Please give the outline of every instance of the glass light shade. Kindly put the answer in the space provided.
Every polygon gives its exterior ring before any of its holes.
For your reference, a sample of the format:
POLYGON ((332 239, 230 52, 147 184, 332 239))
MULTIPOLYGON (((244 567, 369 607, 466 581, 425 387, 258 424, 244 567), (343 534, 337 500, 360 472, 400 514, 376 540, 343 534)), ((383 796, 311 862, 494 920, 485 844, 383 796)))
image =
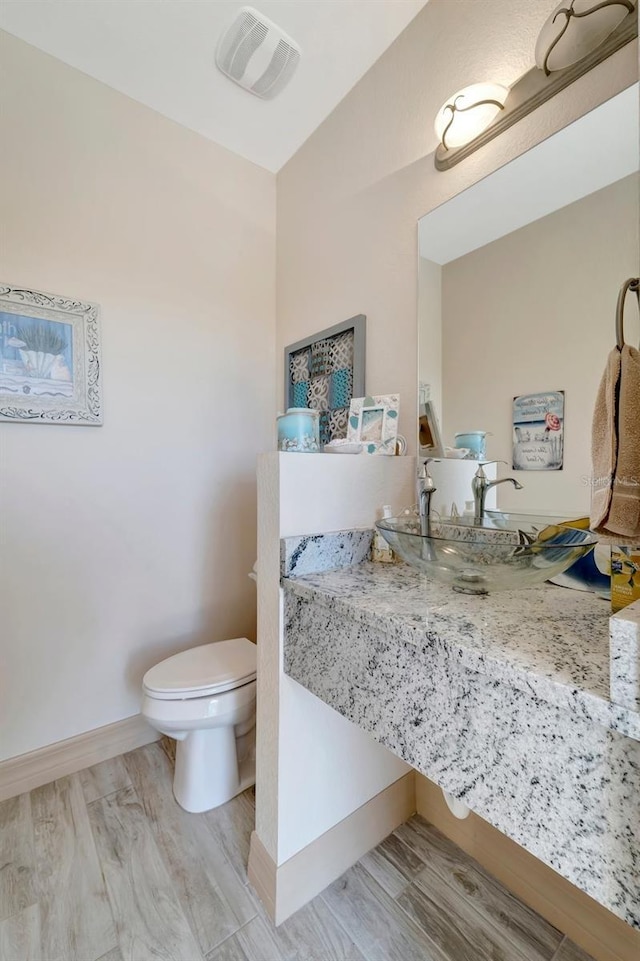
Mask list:
POLYGON ((470 142, 489 126, 504 105, 509 91, 503 86, 495 83, 488 82, 471 85, 455 93, 439 110, 436 116, 434 127, 439 141, 447 148, 460 147, 470 142))
POLYGON ((545 22, 537 39, 535 50, 536 65, 541 69, 551 72, 563 69, 580 60, 602 43, 625 18, 630 11, 630 3, 613 0, 606 6, 602 6, 602 0, 575 0, 571 8, 565 1, 554 9, 545 22))

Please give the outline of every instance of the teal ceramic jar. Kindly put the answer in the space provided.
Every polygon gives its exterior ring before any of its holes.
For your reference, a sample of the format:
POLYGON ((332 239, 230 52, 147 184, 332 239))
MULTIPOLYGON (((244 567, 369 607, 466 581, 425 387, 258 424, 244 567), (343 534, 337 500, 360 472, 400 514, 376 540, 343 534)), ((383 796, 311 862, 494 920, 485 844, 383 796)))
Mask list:
POLYGON ((308 408, 289 408, 285 414, 279 415, 277 419, 278 429, 278 451, 316 453, 319 449, 319 412, 308 408))
POLYGON ((458 433, 455 434, 455 448, 467 448, 469 452, 464 459, 479 460, 484 461, 486 457, 486 439, 488 431, 471 431, 470 432, 458 433))

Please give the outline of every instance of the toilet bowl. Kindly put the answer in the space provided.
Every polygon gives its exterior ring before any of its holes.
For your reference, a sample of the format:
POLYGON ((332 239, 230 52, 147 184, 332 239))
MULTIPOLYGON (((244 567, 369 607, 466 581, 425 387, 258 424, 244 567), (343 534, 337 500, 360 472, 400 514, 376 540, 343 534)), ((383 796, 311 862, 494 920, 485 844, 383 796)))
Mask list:
POLYGON ((149 670, 143 678, 142 714, 155 729, 177 740, 173 790, 176 800, 187 812, 198 813, 219 806, 255 783, 256 647, 247 638, 235 638, 190 649, 167 658, 149 670))

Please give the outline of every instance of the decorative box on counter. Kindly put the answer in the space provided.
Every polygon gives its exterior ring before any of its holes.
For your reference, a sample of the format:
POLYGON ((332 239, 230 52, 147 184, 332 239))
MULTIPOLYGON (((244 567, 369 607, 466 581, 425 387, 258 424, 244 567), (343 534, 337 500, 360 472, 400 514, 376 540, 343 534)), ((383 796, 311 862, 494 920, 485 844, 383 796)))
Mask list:
POLYGON ((619 546, 611 548, 611 600, 612 612, 616 613, 636 601, 640 599, 640 547, 619 546))

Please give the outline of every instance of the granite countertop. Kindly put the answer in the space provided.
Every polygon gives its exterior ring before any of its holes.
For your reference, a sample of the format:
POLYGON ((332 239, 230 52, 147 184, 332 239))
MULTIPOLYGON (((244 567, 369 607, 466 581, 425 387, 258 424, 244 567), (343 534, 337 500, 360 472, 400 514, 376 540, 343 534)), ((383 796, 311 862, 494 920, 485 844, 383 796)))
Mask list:
POLYGON ((365 561, 354 566, 282 579, 285 592, 330 609, 385 633, 389 640, 415 646, 421 658, 425 650, 443 648, 457 657, 461 666, 523 691, 621 734, 640 740, 640 712, 612 703, 609 692, 609 604, 594 595, 549 585, 524 590, 501 592, 479 597, 456 593, 403 563, 383 564, 365 561))

